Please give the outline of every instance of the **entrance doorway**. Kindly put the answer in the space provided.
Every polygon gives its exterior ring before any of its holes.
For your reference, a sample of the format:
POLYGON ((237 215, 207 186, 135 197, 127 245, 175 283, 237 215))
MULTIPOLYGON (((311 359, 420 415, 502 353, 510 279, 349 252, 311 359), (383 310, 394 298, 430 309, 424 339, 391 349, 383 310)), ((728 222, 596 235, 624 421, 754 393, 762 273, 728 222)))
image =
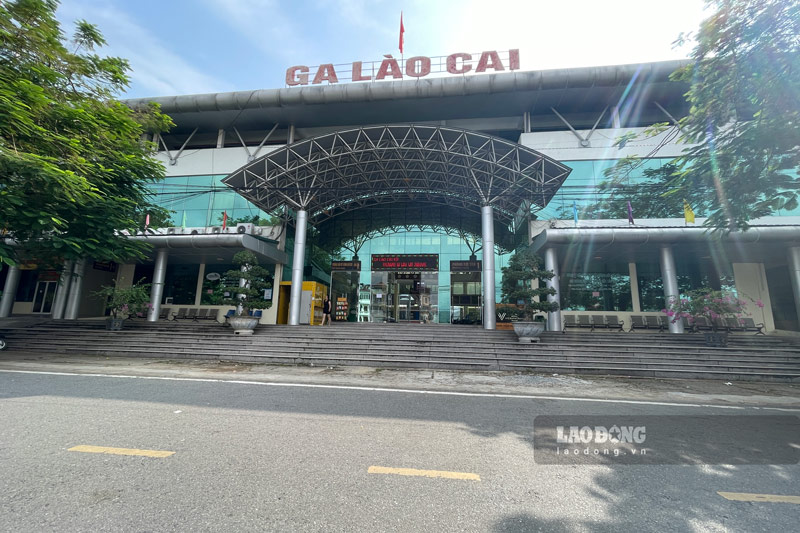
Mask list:
POLYGON ((438 274, 434 272, 372 272, 370 316, 372 322, 421 322, 425 323, 437 321, 438 307, 438 274))
POLYGON ((34 295, 34 299, 32 312, 39 314, 46 314, 51 312, 58 281, 39 281, 37 284, 34 295))

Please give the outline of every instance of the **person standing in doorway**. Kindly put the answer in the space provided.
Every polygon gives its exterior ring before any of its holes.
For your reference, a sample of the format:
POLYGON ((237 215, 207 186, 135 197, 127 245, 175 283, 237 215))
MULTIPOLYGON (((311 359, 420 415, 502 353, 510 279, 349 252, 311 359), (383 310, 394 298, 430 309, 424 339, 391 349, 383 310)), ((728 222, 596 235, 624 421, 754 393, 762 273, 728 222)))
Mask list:
POLYGON ((323 303, 323 317, 321 325, 325 325, 327 319, 328 326, 332 324, 331 323, 332 303, 327 295, 323 303))

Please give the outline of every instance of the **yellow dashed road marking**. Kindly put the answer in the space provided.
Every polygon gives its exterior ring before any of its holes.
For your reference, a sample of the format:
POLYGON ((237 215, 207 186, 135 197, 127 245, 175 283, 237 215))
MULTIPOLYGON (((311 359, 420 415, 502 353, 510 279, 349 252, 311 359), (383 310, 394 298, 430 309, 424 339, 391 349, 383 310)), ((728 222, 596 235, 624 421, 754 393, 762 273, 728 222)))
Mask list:
POLYGON ((408 468, 397 468, 377 466, 370 466, 367 473, 374 474, 388 474, 406 476, 415 476, 437 478, 459 479, 463 480, 480 481, 480 476, 474 473, 456 472, 433 470, 423 470, 408 468))
POLYGON ((716 492, 724 498, 734 501, 757 502, 770 502, 785 503, 800 504, 800 496, 778 495, 747 493, 720 492, 716 492))
POLYGON ((67 450, 70 451, 92 453, 99 453, 121 455, 142 456, 160 458, 167 457, 172 455, 176 452, 170 451, 135 449, 120 448, 83 445, 78 445, 67 450))

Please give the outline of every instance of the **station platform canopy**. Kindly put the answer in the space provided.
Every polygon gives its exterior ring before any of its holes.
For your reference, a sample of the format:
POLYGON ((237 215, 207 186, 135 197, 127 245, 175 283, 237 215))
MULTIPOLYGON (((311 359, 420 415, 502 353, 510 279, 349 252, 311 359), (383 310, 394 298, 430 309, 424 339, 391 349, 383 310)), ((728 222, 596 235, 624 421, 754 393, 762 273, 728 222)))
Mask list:
MULTIPOLYGON (((572 170, 557 161, 522 145, 484 133, 444 127, 408 124, 347 129, 295 142, 251 162, 224 178, 223 182, 266 212, 279 213, 285 210, 302 210, 308 212, 308 222, 322 232, 335 229, 340 238, 351 238, 386 225, 447 227, 478 233, 482 206, 492 206, 496 223, 495 242, 509 247, 514 235, 527 228, 526 223, 532 206, 545 207, 572 170), (361 211, 370 215, 358 219, 350 217, 352 224, 331 225, 337 217, 361 211), (389 208, 403 206, 402 222, 379 214, 382 208, 389 208)), ((331 239, 326 247, 336 247, 337 239, 331 239)))

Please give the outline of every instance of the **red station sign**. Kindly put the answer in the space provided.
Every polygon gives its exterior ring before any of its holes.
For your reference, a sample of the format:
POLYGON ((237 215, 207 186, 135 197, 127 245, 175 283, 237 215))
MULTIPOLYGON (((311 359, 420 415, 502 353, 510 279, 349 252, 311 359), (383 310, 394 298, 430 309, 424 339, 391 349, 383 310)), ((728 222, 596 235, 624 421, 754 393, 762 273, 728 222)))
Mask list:
MULTIPOLYGON (((348 73, 351 82, 378 81, 388 79, 401 80, 405 77, 418 78, 427 76, 433 72, 460 75, 471 73, 484 73, 488 71, 501 72, 507 70, 511 71, 520 69, 519 49, 510 49, 505 55, 505 64, 498 51, 484 51, 476 59, 472 53, 454 53, 445 57, 435 58, 438 62, 432 71, 432 57, 416 56, 405 60, 403 66, 389 53, 381 62, 368 62, 356 61, 349 65, 338 65, 340 73, 348 73), (379 64, 376 73, 374 67, 379 64)), ((287 86, 308 86, 312 68, 304 65, 295 65, 287 69, 285 80, 287 86)), ((331 84, 339 83, 339 75, 335 64, 321 64, 317 68, 310 84, 320 84, 324 82, 331 84)))
POLYGON ((438 254, 374 254, 371 256, 372 262, 372 271, 438 271, 438 254))

